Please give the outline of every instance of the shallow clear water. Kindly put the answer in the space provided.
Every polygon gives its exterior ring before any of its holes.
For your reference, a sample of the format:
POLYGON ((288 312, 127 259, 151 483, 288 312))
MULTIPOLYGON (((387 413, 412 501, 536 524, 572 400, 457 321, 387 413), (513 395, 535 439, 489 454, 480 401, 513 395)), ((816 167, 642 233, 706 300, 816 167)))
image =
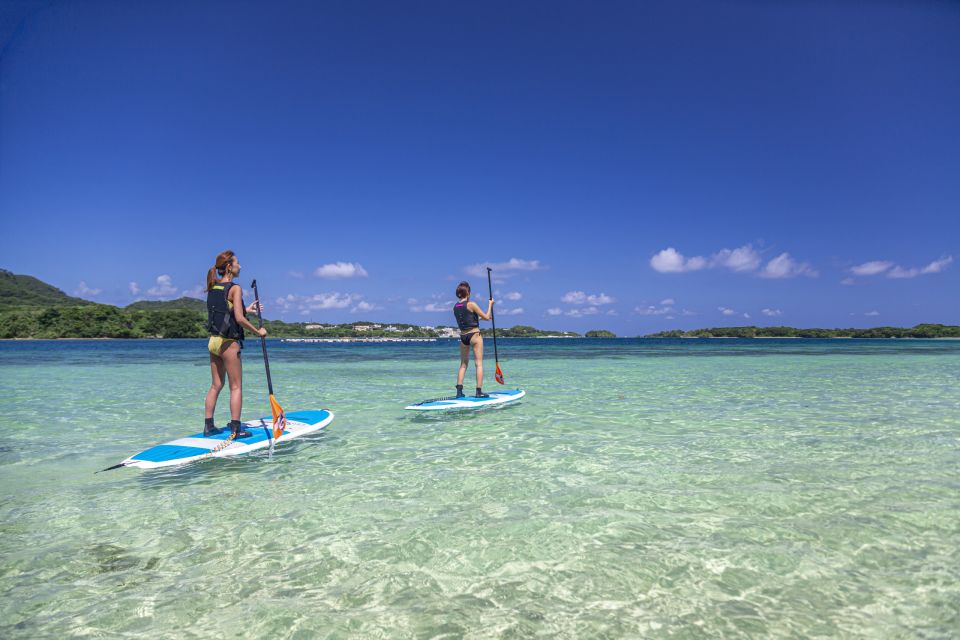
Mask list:
MULTIPOLYGON (((957 637, 960 613, 960 341, 676 340, 509 340, 500 344, 506 383, 529 391, 519 405, 459 415, 415 416, 400 410, 410 402, 450 393, 456 366, 457 343, 315 345, 270 343, 276 396, 288 410, 329 407, 337 416, 327 432, 258 455, 151 472, 124 470, 93 474, 141 449, 199 429, 208 377, 204 341, 0 342, 0 405, 8 428, 0 447, 0 636, 294 637, 799 637, 957 637)), ((245 352, 245 419, 269 413, 259 349, 252 341, 245 352)), ((226 396, 222 397, 218 423, 226 418, 226 396)))

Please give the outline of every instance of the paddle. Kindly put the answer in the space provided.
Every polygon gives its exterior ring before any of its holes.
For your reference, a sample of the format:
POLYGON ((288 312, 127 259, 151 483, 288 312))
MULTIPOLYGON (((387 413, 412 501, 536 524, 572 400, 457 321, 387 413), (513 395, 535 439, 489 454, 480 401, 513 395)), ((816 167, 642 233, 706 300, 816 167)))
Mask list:
MULTIPOLYGON (((495 379, 499 384, 504 385, 504 377, 499 364, 498 358, 496 334, 495 320, 494 315, 493 308, 491 307, 490 315, 491 319, 493 335, 493 341, 495 353, 495 379)), ((491 275, 492 269, 487 266, 488 278, 489 299, 493 301, 491 275)))
MULTIPOLYGON (((275 398, 272 384, 265 337, 260 337, 263 354, 269 394, 269 399, 273 420, 273 438, 277 439, 283 432, 286 422, 285 414, 283 409, 275 398)), ((256 280, 253 280, 252 285, 255 295, 258 319, 259 323, 258 328, 263 328, 263 322, 256 280)))

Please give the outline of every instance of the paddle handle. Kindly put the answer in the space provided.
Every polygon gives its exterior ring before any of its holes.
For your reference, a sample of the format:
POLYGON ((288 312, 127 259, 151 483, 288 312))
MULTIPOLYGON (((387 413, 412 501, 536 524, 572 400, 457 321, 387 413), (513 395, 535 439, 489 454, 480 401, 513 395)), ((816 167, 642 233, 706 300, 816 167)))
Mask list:
MULTIPOLYGON (((492 326, 494 348, 495 352, 495 362, 498 362, 497 344, 496 333, 496 328, 493 308, 490 306, 490 314, 492 326)), ((487 266, 489 299, 493 300, 492 289, 491 268, 487 266)))
MULTIPOLYGON (((264 361, 269 394, 270 396, 274 395, 268 357, 265 337, 260 337, 264 361)), ((258 321, 258 328, 263 328, 263 321, 256 279, 254 279, 251 285, 254 291, 255 297, 258 321)))

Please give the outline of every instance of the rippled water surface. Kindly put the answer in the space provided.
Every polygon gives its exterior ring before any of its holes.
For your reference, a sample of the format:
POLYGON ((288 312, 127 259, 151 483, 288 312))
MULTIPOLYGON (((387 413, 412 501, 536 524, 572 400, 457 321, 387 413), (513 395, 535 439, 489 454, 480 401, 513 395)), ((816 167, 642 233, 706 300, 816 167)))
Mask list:
MULTIPOLYGON (((266 453, 153 472, 122 470, 93 474, 143 448, 199 429, 209 376, 203 341, 0 342, 0 399, 7 435, 0 443, 0 637, 126 636, 163 637, 565 637, 958 637, 960 616, 960 341, 750 340, 511 340, 500 344, 507 384, 529 391, 520 405, 465 414, 417 417, 401 411, 405 403, 450 393, 457 364, 457 343, 316 345, 270 343, 276 396, 288 410, 327 407, 337 414, 327 431, 266 453)), ((245 353, 245 419, 269 413, 259 348, 251 341, 245 353)), ((224 395, 217 422, 227 418, 224 395)))

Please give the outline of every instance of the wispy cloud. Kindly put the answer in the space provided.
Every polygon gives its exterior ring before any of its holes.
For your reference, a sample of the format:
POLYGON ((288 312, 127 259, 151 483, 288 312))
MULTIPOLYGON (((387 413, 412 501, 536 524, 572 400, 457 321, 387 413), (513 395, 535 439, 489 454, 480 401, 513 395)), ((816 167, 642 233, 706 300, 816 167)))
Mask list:
POLYGON ((496 276, 503 278, 509 277, 519 272, 539 271, 547 268, 537 260, 529 260, 512 258, 505 262, 493 263, 479 263, 466 266, 464 269, 467 274, 477 277, 486 277, 487 273, 487 267, 491 268, 496 276))
POLYGON ((519 315, 524 313, 524 310, 521 306, 516 308, 509 308, 505 309, 495 310, 494 313, 499 316, 504 316, 519 315))
POLYGON ((306 275, 302 272, 298 271, 288 271, 288 276, 298 279, 303 279, 306 275))
POLYGON ((891 261, 876 260, 863 263, 850 268, 850 272, 858 276, 870 276, 879 274, 890 269, 893 265, 891 261))
POLYGON ((605 305, 615 302, 614 298, 603 293, 595 294, 587 294, 582 291, 570 291, 562 296, 561 301, 568 304, 579 305, 605 305))
POLYGON ((953 256, 945 256, 932 262, 923 267, 904 268, 898 265, 892 268, 886 275, 890 278, 903 279, 916 277, 922 275, 926 275, 939 273, 945 270, 953 261, 953 256))
POLYGON ((731 308, 721 306, 716 309, 724 316, 727 317, 738 316, 738 315, 749 319, 750 317, 749 313, 741 313, 731 308))
POLYGON ((799 276, 816 277, 820 274, 807 263, 794 260, 788 253, 784 252, 767 263, 759 273, 760 277, 774 279, 791 278, 799 276))
POLYGON ((439 313, 443 312, 452 313, 453 306, 456 301, 448 300, 444 296, 437 294, 433 294, 429 301, 419 301, 415 298, 408 298, 407 303, 410 311, 417 313, 439 313))
POLYGON ((729 270, 736 273, 754 273, 760 277, 777 279, 801 276, 815 277, 819 274, 807 263, 797 261, 785 252, 772 259, 764 265, 761 254, 752 245, 748 244, 734 249, 722 249, 708 257, 700 256, 686 257, 674 248, 669 247, 655 254, 650 260, 651 267, 661 273, 682 273, 716 268, 729 270))
POLYGON ((84 281, 80 281, 76 290, 75 289, 74 295, 79 296, 95 296, 101 293, 103 289, 89 287, 84 281))
POLYGON ((314 275, 319 278, 330 279, 342 279, 363 277, 367 277, 368 273, 359 263, 345 262, 336 262, 334 263, 326 264, 319 267, 314 271, 314 275))
POLYGON ((202 285, 198 285, 194 287, 189 289, 185 289, 181 291, 181 296, 196 298, 200 299, 204 298, 205 291, 205 287, 202 285))
MULTIPOLYGON (((887 260, 873 260, 852 267, 848 270, 856 276, 869 277, 883 274, 887 277, 893 279, 910 279, 920 276, 940 273, 946 269, 954 260, 952 256, 948 255, 933 261, 922 267, 904 267, 887 260)), ((841 284, 855 284, 855 279, 846 277, 841 284)))
POLYGON ((879 316, 880 314, 878 311, 874 310, 867 312, 863 315, 867 316, 876 317, 874 316, 879 316))
POLYGON ((159 298, 167 298, 176 295, 178 288, 173 285, 172 277, 167 274, 163 274, 156 278, 155 285, 147 290, 148 295, 159 298))
POLYGON ((555 307, 551 308, 548 308, 546 312, 548 316, 558 316, 563 314, 563 309, 555 307))
POLYGON ((778 317, 782 315, 782 311, 779 309, 775 309, 765 308, 761 310, 762 314, 769 317, 778 317))
POLYGON ((352 313, 373 311, 382 309, 382 307, 378 305, 364 301, 359 301, 351 310, 352 313))
POLYGON ((141 289, 138 283, 133 281, 128 282, 128 287, 132 295, 138 295, 141 289))
POLYGON ((284 297, 277 298, 275 302, 279 309, 284 312, 296 310, 302 313, 308 313, 312 311, 343 309, 360 306, 364 297, 360 294, 352 293, 329 292, 310 295, 299 295, 289 294, 284 297))
POLYGON ((509 292, 503 295, 506 300, 515 301, 522 299, 522 294, 519 292, 509 292))

